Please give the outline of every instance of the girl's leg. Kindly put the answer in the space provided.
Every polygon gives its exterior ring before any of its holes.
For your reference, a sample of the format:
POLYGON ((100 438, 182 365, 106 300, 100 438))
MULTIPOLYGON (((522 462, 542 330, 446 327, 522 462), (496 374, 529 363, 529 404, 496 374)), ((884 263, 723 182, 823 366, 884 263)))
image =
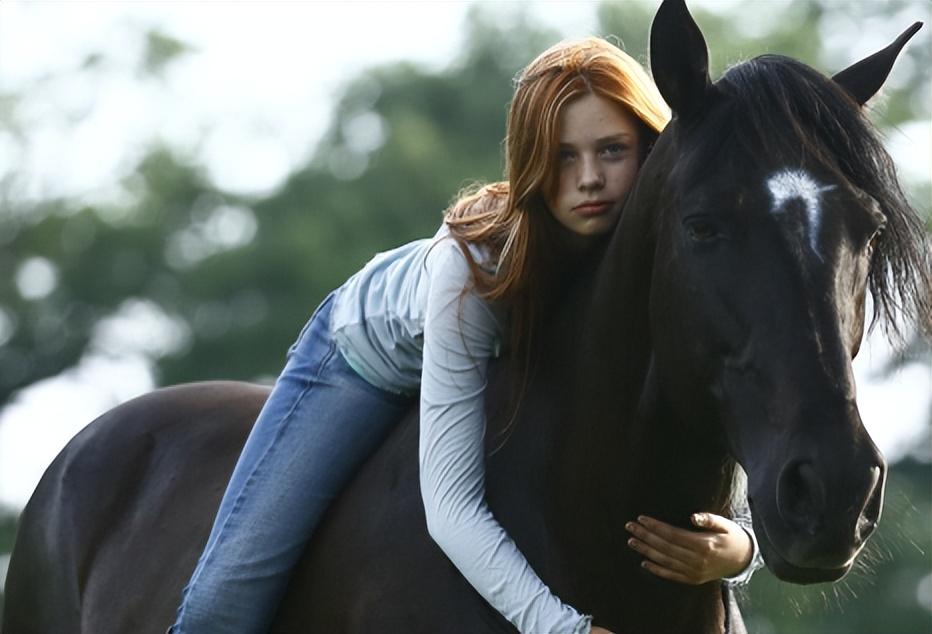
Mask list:
POLYGON ((324 511, 365 459, 380 445, 383 439, 409 408, 412 401, 372 387, 347 366, 329 335, 330 300, 325 300, 289 354, 289 360, 245 445, 222 500, 208 542, 185 591, 173 632, 180 634, 266 632, 286 586, 291 571, 324 511))

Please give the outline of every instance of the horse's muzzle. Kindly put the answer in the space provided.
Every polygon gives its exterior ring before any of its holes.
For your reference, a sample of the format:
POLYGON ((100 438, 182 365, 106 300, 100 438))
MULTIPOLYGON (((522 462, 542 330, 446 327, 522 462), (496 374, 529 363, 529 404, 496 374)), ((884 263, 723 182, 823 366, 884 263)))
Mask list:
POLYGON ((884 461, 872 443, 855 459, 841 466, 829 459, 819 464, 809 458, 794 458, 787 461, 772 480, 773 485, 757 489, 752 497, 752 511, 761 549, 768 566, 781 579, 797 583, 810 583, 836 580, 845 574, 878 524, 882 506, 886 469, 884 461), (768 489, 773 492, 770 496, 760 494, 768 489))

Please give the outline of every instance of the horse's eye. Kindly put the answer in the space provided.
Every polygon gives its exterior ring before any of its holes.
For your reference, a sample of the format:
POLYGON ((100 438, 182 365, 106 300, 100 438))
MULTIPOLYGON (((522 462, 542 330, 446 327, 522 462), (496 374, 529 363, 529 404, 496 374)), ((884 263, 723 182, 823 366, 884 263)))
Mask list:
POLYGON ((691 241, 701 243, 705 243, 714 240, 720 236, 720 232, 718 224, 708 217, 691 217, 686 219, 684 223, 686 232, 691 241))

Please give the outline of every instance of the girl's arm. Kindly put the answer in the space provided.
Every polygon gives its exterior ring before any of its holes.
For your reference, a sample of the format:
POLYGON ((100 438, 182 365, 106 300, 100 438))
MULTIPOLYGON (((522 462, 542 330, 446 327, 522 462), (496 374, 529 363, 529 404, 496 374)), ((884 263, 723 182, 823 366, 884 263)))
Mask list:
POLYGON ((488 306, 472 293, 462 293, 471 276, 465 258, 453 240, 444 240, 435 246, 428 260, 430 284, 427 301, 421 390, 420 481, 429 533, 474 589, 521 632, 590 633, 591 618, 580 614, 551 593, 492 514, 485 501, 484 488, 485 455, 484 440, 485 427, 484 402, 487 363, 502 332, 488 306))
POLYGON ((756 569, 763 565, 750 522, 736 521, 709 513, 696 513, 691 516, 691 522, 703 531, 682 529, 648 517, 640 516, 637 522, 630 522, 625 526, 633 536, 628 542, 630 547, 646 557, 641 566, 658 576, 674 581, 696 585, 719 579, 732 583, 746 583, 756 569))

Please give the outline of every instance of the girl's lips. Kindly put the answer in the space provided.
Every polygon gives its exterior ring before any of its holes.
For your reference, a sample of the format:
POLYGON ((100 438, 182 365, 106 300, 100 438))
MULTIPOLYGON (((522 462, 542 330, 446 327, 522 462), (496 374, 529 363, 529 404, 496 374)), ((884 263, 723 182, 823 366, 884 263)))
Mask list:
POLYGON ((603 214, 611 208, 611 202, 607 201, 598 201, 600 202, 587 203, 577 206, 572 209, 573 212, 581 216, 594 216, 603 214))

